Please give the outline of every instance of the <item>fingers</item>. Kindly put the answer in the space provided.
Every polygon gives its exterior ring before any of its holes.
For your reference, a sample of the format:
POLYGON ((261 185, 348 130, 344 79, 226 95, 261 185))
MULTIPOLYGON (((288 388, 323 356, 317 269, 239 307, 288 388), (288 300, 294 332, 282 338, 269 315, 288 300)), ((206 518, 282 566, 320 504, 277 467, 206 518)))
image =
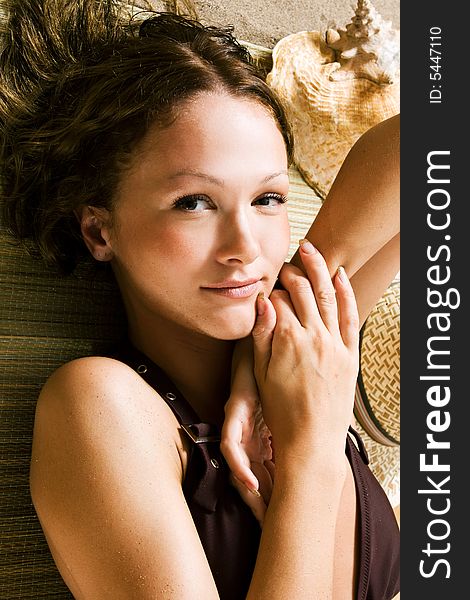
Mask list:
POLYGON ((303 263, 307 278, 303 275, 299 269, 286 264, 281 271, 280 280, 289 293, 299 319, 305 327, 315 327, 318 323, 318 314, 325 327, 332 333, 339 334, 337 307, 335 290, 324 258, 308 240, 301 240, 299 254, 303 263), (306 285, 309 281, 312 290, 311 295, 306 285))
POLYGON ((250 469, 250 462, 245 452, 242 450, 241 443, 243 435, 243 424, 237 416, 230 414, 233 410, 229 406, 226 410, 225 418, 221 433, 221 442, 220 447, 226 461, 231 471, 234 475, 252 494, 256 495, 259 487, 259 481, 250 469))
POLYGON ((331 333, 335 333, 339 331, 338 316, 338 312, 335 290, 324 258, 308 240, 301 240, 300 245, 300 256, 313 289, 319 312, 324 324, 331 333))
POLYGON ((254 515, 258 521, 261 527, 263 526, 264 517, 266 512, 267 507, 262 495, 256 496, 250 493, 244 485, 231 473, 230 478, 232 485, 236 488, 240 495, 243 500, 252 511, 254 515))
POLYGON ((260 493, 265 505, 268 506, 272 494, 273 482, 270 472, 266 467, 266 462, 260 463, 261 462, 256 462, 252 464, 252 468, 256 475, 260 483, 260 493))
POLYGON ((230 479, 232 484, 236 488, 243 500, 252 511, 262 528, 266 510, 272 494, 275 467, 271 460, 263 463, 254 463, 253 467, 256 471, 257 476, 260 482, 260 489, 261 493, 256 496, 250 493, 242 483, 231 473, 230 479))
POLYGON ((276 323, 276 313, 270 300, 264 296, 264 293, 260 293, 256 301, 256 309, 257 313, 255 325, 252 331, 254 360, 256 373, 263 376, 267 370, 271 355, 271 346, 273 334, 276 323))
POLYGON ((359 344, 359 318, 357 305, 353 289, 343 267, 339 267, 334 279, 334 283, 337 295, 337 299, 339 316, 339 323, 340 333, 344 343, 348 348, 357 349, 359 344))
POLYGON ((319 314, 313 289, 309 280, 303 272, 297 267, 293 265, 284 265, 280 273, 279 278, 285 290, 289 293, 289 297, 298 319, 303 327, 312 327, 318 320, 319 314))

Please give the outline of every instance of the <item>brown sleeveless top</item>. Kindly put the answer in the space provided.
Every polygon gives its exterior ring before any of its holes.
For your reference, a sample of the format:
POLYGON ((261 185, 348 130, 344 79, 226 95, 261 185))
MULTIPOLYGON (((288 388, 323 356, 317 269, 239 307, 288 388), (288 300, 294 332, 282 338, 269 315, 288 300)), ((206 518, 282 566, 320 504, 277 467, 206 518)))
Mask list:
MULTIPOLYGON (((183 485, 183 492, 206 554, 221 600, 245 600, 251 579, 257 555, 261 532, 258 522, 229 481, 229 469, 219 448, 220 432, 216 426, 201 422, 195 412, 164 372, 142 353, 128 343, 112 356, 125 363, 141 375, 146 382, 158 392, 172 410, 191 442, 191 452, 183 485)), ((356 432, 349 429, 356 439, 358 448, 348 434, 346 445, 346 455, 351 465, 356 487, 360 533, 359 562, 357 600, 390 600, 399 590, 399 531, 393 511, 382 488, 367 466, 368 462, 367 454, 361 439, 356 432)))

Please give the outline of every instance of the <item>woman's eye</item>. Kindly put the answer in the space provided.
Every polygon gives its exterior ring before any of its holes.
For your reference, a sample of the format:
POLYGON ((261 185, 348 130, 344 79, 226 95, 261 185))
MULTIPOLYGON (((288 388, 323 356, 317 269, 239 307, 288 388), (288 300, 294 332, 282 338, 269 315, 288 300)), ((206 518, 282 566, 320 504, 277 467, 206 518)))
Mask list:
POLYGON ((201 212, 211 208, 210 202, 207 198, 203 196, 196 196, 186 196, 178 199, 173 203, 173 207, 179 210, 186 212, 201 212))
POLYGON ((275 193, 269 193, 257 199, 253 202, 254 205, 270 207, 274 207, 287 202, 287 196, 275 193))

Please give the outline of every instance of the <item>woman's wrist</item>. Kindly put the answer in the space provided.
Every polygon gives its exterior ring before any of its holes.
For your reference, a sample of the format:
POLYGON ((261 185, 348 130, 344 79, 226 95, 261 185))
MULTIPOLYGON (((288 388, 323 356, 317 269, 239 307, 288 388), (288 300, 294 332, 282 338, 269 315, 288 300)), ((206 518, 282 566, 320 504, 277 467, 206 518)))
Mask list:
POLYGON ((334 445, 311 446, 307 449, 300 446, 292 446, 288 448, 280 449, 276 448, 275 460, 276 468, 276 475, 275 482, 291 482, 313 478, 317 481, 321 480, 327 483, 341 482, 345 479, 347 469, 344 445, 344 440, 342 446, 334 445))

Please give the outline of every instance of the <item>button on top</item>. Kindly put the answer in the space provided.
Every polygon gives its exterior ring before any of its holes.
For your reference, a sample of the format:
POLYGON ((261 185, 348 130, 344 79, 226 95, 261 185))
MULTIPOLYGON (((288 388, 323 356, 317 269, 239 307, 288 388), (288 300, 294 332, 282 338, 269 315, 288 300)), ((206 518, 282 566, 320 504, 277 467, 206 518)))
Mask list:
POLYGON ((212 458, 210 462, 211 462, 212 466, 217 469, 219 468, 219 463, 216 459, 212 458))
POLYGON ((139 374, 143 374, 147 372, 147 366, 144 364, 142 364, 137 367, 137 371, 139 374))
POLYGON ((176 395, 174 393, 170 392, 169 392, 165 394, 165 396, 168 400, 172 401, 176 400, 176 395))

